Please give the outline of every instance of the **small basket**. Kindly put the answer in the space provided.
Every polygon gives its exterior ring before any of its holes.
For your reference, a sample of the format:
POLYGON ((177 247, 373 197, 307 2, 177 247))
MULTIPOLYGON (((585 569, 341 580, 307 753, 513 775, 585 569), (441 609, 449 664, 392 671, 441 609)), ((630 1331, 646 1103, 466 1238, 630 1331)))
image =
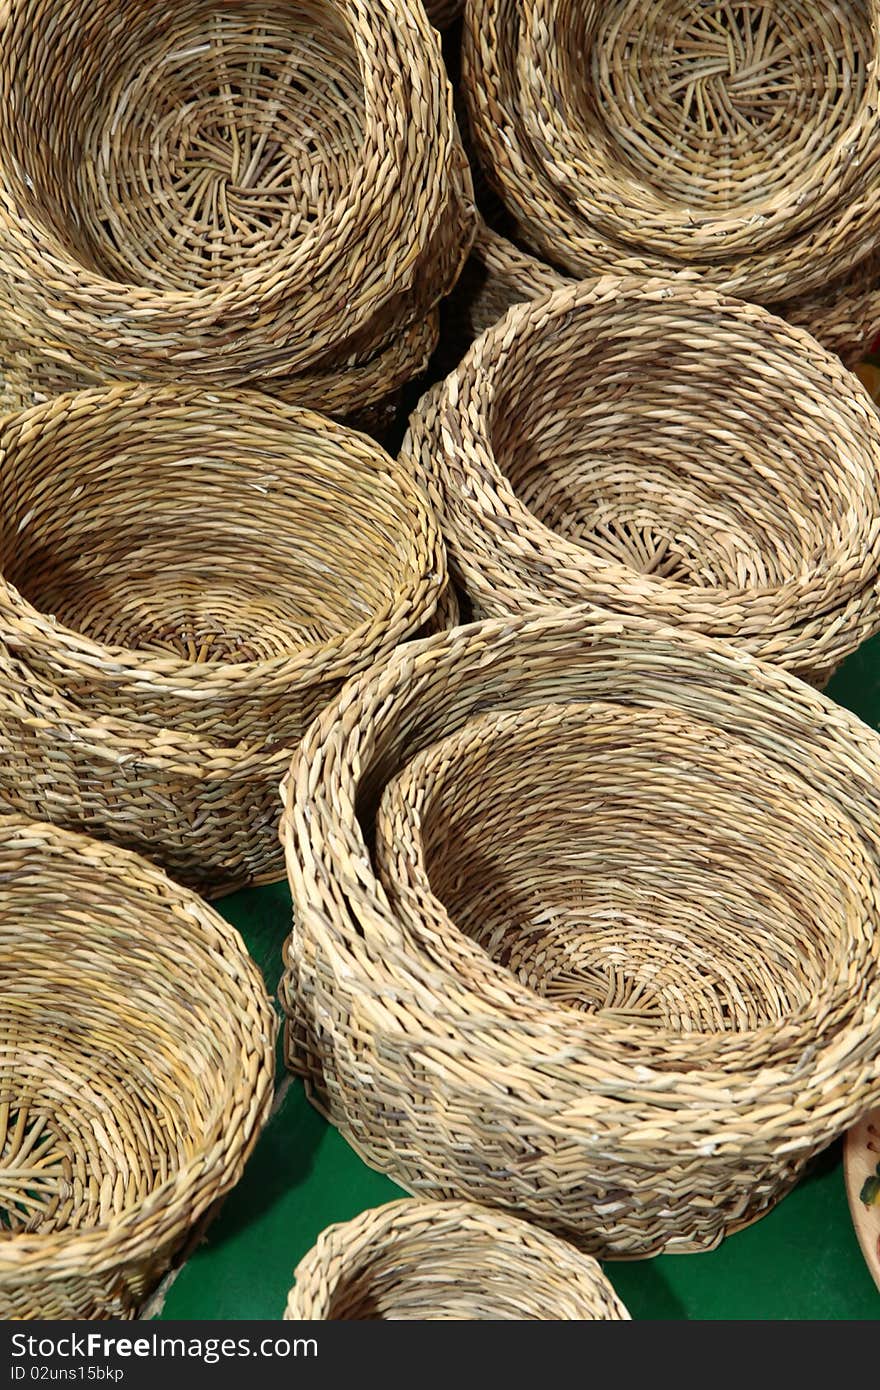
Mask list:
POLYGON ((378 0, 183 0, 170 12, 160 0, 76 0, 51 14, 41 0, 21 0, 0 10, 0 355, 24 398, 121 379, 256 387, 347 416, 375 404, 419 369, 427 334, 436 333, 436 306, 458 277, 474 231, 471 180, 458 138, 439 40, 420 3, 378 0))
POLYGON ((249 393, 205 393, 182 388, 127 385, 60 397, 0 421, 0 641, 90 716, 107 714, 159 728, 189 731, 214 744, 294 742, 344 680, 430 621, 446 583, 442 541, 426 500, 405 471, 373 441, 319 416, 249 393))
POLYGON ((880 737, 808 685, 736 648, 657 624, 578 608, 480 623, 413 645, 357 679, 306 734, 285 785, 282 830, 295 909, 282 986, 288 1065, 306 1078, 311 1098, 367 1161, 419 1196, 467 1199, 523 1215, 602 1258, 709 1249, 771 1208, 803 1173, 806 1164, 880 1097, 880 942, 874 929, 880 898, 880 737))
POLYGON ((275 1017, 265 987, 238 934, 207 906, 133 855, 48 826, 0 816, 0 873, 3 901, 0 917, 0 1012, 5 1043, 0 1078, 0 1316, 6 1319, 132 1318, 169 1266, 197 1220, 236 1183, 269 1112, 273 1084, 275 1017))
POLYGON ((832 7, 809 0, 789 6, 733 6, 717 1, 620 0, 588 6, 554 0, 475 0, 465 12, 462 68, 469 122, 480 163, 527 243, 545 260, 579 277, 606 272, 664 275, 692 267, 717 288, 764 303, 782 303, 841 279, 880 247, 878 204, 880 137, 877 126, 880 3, 850 0, 832 7))
POLYGON ((403 1200, 363 1213, 354 1220, 328 1227, 297 1267, 284 1320, 629 1320, 629 1315, 596 1262, 562 1241, 515 1218, 468 1203, 403 1200))
POLYGON ((452 572, 480 617, 581 602, 663 620, 733 641, 821 686, 840 661, 880 627, 880 421, 859 381, 810 337, 759 307, 723 298, 698 284, 606 278, 565 288, 517 307, 473 345, 455 372, 425 398, 413 416, 402 455, 412 458, 441 515, 452 572))

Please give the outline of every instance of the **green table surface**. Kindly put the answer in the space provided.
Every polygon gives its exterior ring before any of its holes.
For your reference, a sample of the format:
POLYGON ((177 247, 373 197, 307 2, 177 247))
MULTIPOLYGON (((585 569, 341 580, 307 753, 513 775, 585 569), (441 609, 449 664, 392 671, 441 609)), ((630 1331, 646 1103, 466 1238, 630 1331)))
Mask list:
MULTIPOLYGON (((309 1105, 300 1082, 286 1077, 280 1067, 275 1110, 243 1177, 197 1247, 157 1299, 162 1319, 280 1319, 296 1264, 325 1226, 402 1195, 393 1182, 367 1168, 340 1136, 309 1105)), ((711 1253, 606 1265, 606 1271, 635 1319, 870 1319, 880 1317, 880 1296, 866 1269, 851 1225, 844 1188, 840 1149, 838 1145, 824 1154, 796 1189, 763 1220, 732 1237, 711 1253)), ((280 884, 230 897, 217 906, 239 929, 273 990, 281 973, 281 947, 290 925, 290 900, 286 886, 280 884)), ((839 670, 827 693, 875 727, 880 726, 880 637, 868 643, 839 670)))

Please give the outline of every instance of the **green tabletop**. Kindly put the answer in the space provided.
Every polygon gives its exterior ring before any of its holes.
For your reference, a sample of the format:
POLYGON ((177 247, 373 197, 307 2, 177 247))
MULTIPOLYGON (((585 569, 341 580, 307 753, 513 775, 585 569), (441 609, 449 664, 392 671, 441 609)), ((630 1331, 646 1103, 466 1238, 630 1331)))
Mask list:
MULTIPOLYGON (((159 1317, 166 1319, 276 1319, 282 1315, 294 1267, 325 1226, 402 1195, 392 1182, 369 1169, 308 1104, 300 1082, 285 1078, 280 1067, 275 1111, 242 1179, 198 1247, 161 1293, 159 1317)), ((868 1319, 880 1316, 880 1297, 864 1265, 850 1221, 844 1189, 839 1146, 822 1156, 798 1187, 770 1215, 707 1254, 608 1264, 606 1270, 635 1319, 868 1319)), ((273 990, 281 972, 281 947, 291 916, 287 887, 277 885, 225 899, 218 908, 238 927, 273 990)), ((827 692, 875 727, 880 726, 880 637, 865 645, 838 673, 827 692)))

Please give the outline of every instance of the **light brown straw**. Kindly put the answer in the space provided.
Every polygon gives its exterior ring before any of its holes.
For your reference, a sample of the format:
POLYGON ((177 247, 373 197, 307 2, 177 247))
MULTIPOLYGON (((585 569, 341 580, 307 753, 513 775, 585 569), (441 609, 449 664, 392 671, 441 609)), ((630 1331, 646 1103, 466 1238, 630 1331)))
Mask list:
POLYGON ((195 1222, 236 1182, 268 1115, 274 1068, 275 1016, 261 979, 236 931, 204 904, 132 854, 8 814, 0 818, 0 948, 2 1056, 0 1063, 0 1316, 7 1319, 131 1318, 162 1276, 195 1222))
POLYGON ((282 985, 289 1065, 305 1076, 313 1099, 368 1161, 420 1196, 463 1198, 519 1213, 605 1257, 706 1249, 768 1210, 802 1174, 805 1164, 880 1096, 880 943, 874 930, 880 898, 880 737, 793 676, 731 646, 641 620, 580 609, 479 623, 408 647, 354 681, 308 731, 292 762, 282 827, 295 911, 282 985))
POLYGON ((285 1320, 629 1320, 629 1315, 596 1262, 566 1243, 515 1218, 469 1203, 402 1200, 361 1214, 353 1220, 328 1227, 297 1267, 285 1314, 285 1320))
POLYGON ((589 602, 621 611, 649 615, 737 642, 756 655, 786 666, 817 685, 825 683, 837 664, 880 626, 880 425, 868 394, 853 375, 811 338, 757 306, 723 298, 699 285, 608 277, 567 287, 514 310, 476 342, 448 380, 427 395, 414 415, 402 455, 413 459, 440 512, 452 569, 478 615, 490 616, 558 603, 589 602))

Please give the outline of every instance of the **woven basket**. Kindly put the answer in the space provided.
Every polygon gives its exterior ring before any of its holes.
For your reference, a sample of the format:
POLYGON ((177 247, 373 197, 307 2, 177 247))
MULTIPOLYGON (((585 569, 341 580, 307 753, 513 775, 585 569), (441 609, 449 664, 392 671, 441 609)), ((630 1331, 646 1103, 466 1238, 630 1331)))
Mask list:
POLYGON ((880 246, 877 109, 880 8, 876 0, 847 0, 830 8, 813 0, 797 0, 781 9, 696 0, 619 0, 603 5, 552 0, 476 0, 465 11, 462 79, 474 143, 484 171, 514 218, 523 240, 547 261, 579 277, 603 271, 662 274, 695 265, 716 287, 765 303, 785 302, 841 278, 880 246))
POLYGON ((110 379, 190 380, 215 385, 256 385, 289 399, 349 415, 385 395, 419 369, 426 333, 436 332, 435 306, 455 282, 472 236, 472 186, 456 130, 438 38, 419 3, 377 0, 185 0, 170 12, 159 0, 76 1, 51 14, 41 0, 22 0, 0 12, 0 355, 20 391, 52 393, 110 379))
POLYGON ((791 675, 701 636, 575 609, 478 624, 413 645, 353 682, 304 736, 286 785, 282 830, 295 910, 282 987, 289 1066, 306 1077, 312 1098, 367 1161, 419 1196, 463 1198, 523 1214, 597 1255, 622 1257, 706 1249, 770 1209, 821 1151, 880 1095, 880 941, 875 934, 880 856, 880 739, 872 730, 791 675))
POLYGON ((868 395, 851 374, 807 335, 755 306, 724 299, 697 285, 608 278, 570 286, 517 308, 479 340, 444 384, 428 394, 413 417, 403 454, 413 459, 440 512, 452 570, 478 616, 500 615, 552 603, 584 602, 672 622, 737 642, 756 655, 783 665, 822 685, 840 661, 880 627, 880 426, 868 395))
POLYGON ((6 1319, 131 1318, 168 1267, 195 1222, 238 1180, 268 1113, 273 1089, 275 1017, 264 986, 237 933, 209 908, 137 857, 51 827, 0 816, 2 990, 0 996, 4 1050, 0 1104, 0 1316, 6 1319))
POLYGON ((630 1320, 627 1312, 595 1261, 558 1239, 515 1218, 468 1203, 446 1203, 403 1200, 363 1213, 354 1220, 327 1228, 297 1267, 284 1319, 288 1320, 630 1320))
POLYGON ((442 541, 426 500, 403 469, 371 440, 313 414, 249 393, 202 393, 183 388, 129 385, 64 396, 2 421, 0 432, 0 640, 90 715, 108 714, 161 728, 190 731, 217 744, 294 741, 345 679, 430 621, 446 582, 442 541))

